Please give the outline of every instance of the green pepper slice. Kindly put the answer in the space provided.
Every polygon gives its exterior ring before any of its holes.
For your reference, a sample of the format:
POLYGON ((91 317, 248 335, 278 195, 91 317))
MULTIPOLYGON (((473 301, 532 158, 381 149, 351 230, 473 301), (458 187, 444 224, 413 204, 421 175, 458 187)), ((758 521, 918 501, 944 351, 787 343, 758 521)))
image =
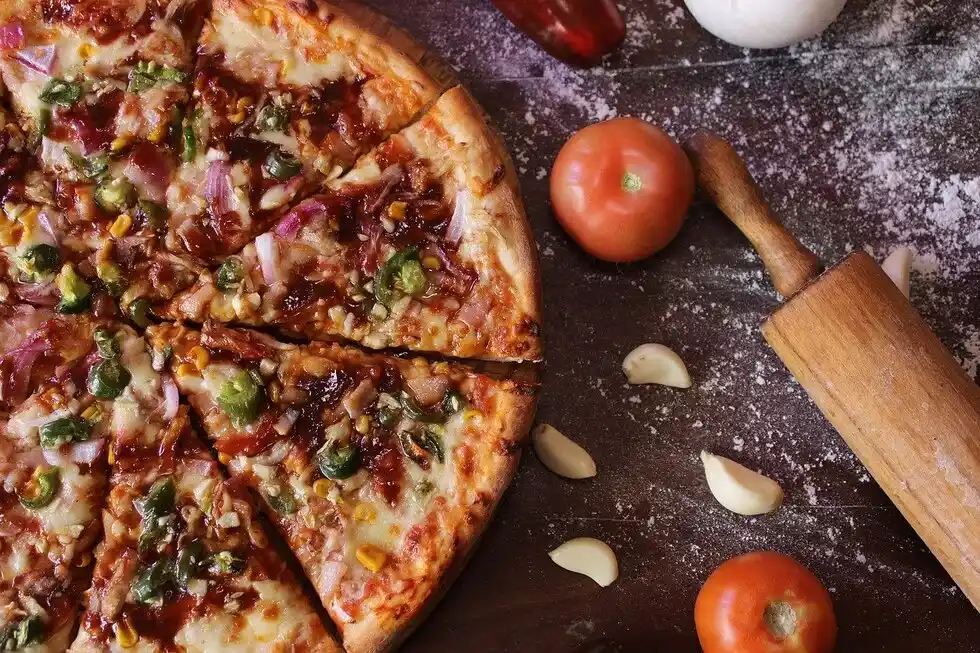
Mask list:
POLYGON ((43 449, 55 449, 66 443, 86 441, 91 437, 92 426, 86 420, 76 417, 63 417, 44 424, 39 429, 39 440, 43 449))
POLYGON ((103 283, 107 292, 114 298, 118 298, 122 293, 124 289, 124 281, 122 273, 119 267, 115 264, 109 261, 103 261, 97 264, 96 269, 97 276, 103 283))
POLYGON ((20 256, 20 260, 18 265, 26 274, 30 275, 33 279, 37 279, 44 275, 49 274, 57 270, 60 263, 60 254, 57 248, 49 244, 42 243, 30 247, 20 256))
POLYGON ((166 227, 167 219, 170 214, 169 209, 165 206, 146 199, 141 199, 137 201, 135 213, 135 217, 154 229, 158 230, 166 227))
POLYGON ((71 264, 66 264, 62 268, 56 281, 61 297, 56 309, 60 314, 77 314, 87 309, 91 302, 91 287, 75 270, 71 264))
POLYGON ((51 78, 42 90, 38 99, 47 104, 55 104, 65 107, 70 107, 80 99, 83 91, 82 86, 59 78, 51 78))
POLYGON ((96 187, 94 195, 97 204, 105 211, 116 214, 120 214, 124 212, 132 205, 135 198, 135 190, 133 184, 123 177, 103 181, 96 187))
POLYGON ((403 451, 406 455, 423 469, 429 469, 433 455, 442 464, 445 460, 444 446, 440 436, 427 429, 419 433, 404 431, 399 434, 399 441, 403 451))
POLYGON ((0 651, 15 651, 42 642, 44 637, 44 626, 41 617, 34 614, 10 625, 0 633, 0 651))
POLYGON ((280 132, 284 130, 288 122, 289 112, 287 108, 273 103, 264 106, 257 115, 255 123, 256 130, 260 132, 271 131, 280 132))
POLYGON ((242 261, 237 257, 229 257, 220 266, 216 274, 215 286, 222 292, 228 292, 237 289, 244 276, 244 269, 242 261))
POLYGON ((121 350, 117 337, 107 330, 99 328, 95 330, 93 336, 99 355, 105 360, 117 360, 121 355, 121 350))
POLYGON ((279 494, 275 495, 267 494, 266 499, 269 505, 276 511, 283 514, 292 514, 297 508, 295 497, 291 489, 287 486, 281 486, 279 494))
POLYGON ((399 399, 405 414, 410 418, 420 421, 430 423, 440 423, 445 421, 445 417, 441 412, 435 411, 427 411, 419 405, 409 393, 405 391, 400 392, 399 399))
POLYGON ((204 545, 200 540, 193 540, 180 550, 176 556, 174 579, 178 587, 186 591, 190 582, 194 577, 204 560, 206 552, 204 545))
POLYGON ((30 496, 24 496, 18 495, 19 502, 26 508, 33 510, 38 510, 47 506, 53 501, 60 488, 60 469, 56 466, 43 471, 35 471, 33 480, 34 486, 34 493, 30 496))
POLYGON ((89 179, 98 179, 105 175, 109 169, 109 158, 107 154, 101 153, 86 157, 75 154, 69 151, 68 156, 73 167, 84 176, 89 179))
POLYGON ((401 411, 397 408, 386 406, 381 406, 376 412, 376 419, 382 427, 389 428, 394 425, 401 411))
POLYGON ((145 298, 141 297, 132 301, 128 308, 128 313, 131 321, 138 326, 144 328, 150 325, 151 321, 149 317, 150 309, 150 301, 145 298))
POLYGON ((418 273, 422 275, 421 288, 424 288, 424 276, 419 259, 419 251, 417 247, 411 247, 397 252, 386 261, 380 268, 374 280, 374 293, 376 300, 388 307, 394 298, 395 284, 397 280, 400 287, 407 292, 404 284, 408 282, 408 288, 416 292, 420 292, 418 273), (403 274, 402 270, 407 267, 407 271, 403 274))
POLYGON ((131 373, 117 360, 104 360, 91 368, 87 381, 87 387, 90 394, 101 399, 115 399, 124 391, 131 381, 131 373))
POLYGON ((458 390, 452 389, 447 392, 443 399, 441 405, 443 413, 447 418, 459 412, 465 408, 466 404, 465 398, 463 396, 458 390))
POLYGON ((145 496, 133 502, 143 519, 155 519, 175 511, 176 488, 172 477, 168 475, 158 478, 151 486, 145 496))
POLYGON ((419 294, 425 289, 426 281, 425 273, 420 261, 416 259, 409 259, 403 263, 396 275, 395 284, 397 288, 406 294, 414 296, 419 294))
POLYGON ((326 478, 333 480, 342 480, 350 477, 356 472, 360 464, 361 457, 359 447, 351 442, 343 444, 334 441, 325 443, 317 452, 316 461, 319 469, 326 478))
POLYGON ((140 61, 136 65, 130 75, 128 91, 134 93, 141 93, 155 86, 158 81, 166 81, 176 83, 183 83, 187 77, 185 73, 172 67, 154 62, 140 61))
POLYGON ((278 148, 276 148, 267 156, 265 164, 270 175, 276 179, 282 181, 292 178, 300 172, 302 167, 299 161, 289 154, 278 148))
POLYGON ((182 132, 182 142, 183 146, 182 159, 185 162, 190 162, 195 159, 197 150, 197 140, 192 125, 185 120, 182 132))
POLYGON ((131 586, 131 590, 134 600, 144 604, 153 602, 161 598, 167 584, 172 580, 174 575, 173 562, 170 558, 165 557, 157 560, 141 571, 134 580, 131 586))
POLYGON ((264 387, 257 375, 245 371, 241 371, 223 384, 216 400, 225 414, 229 417, 236 428, 241 428, 251 423, 258 417, 264 402, 264 387))

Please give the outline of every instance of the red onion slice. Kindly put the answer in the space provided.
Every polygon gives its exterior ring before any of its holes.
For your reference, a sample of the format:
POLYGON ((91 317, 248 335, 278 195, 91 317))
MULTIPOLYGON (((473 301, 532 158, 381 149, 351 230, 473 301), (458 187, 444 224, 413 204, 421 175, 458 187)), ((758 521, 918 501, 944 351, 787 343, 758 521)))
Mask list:
POLYGON ((213 212, 219 215, 228 211, 230 207, 229 202, 230 196, 233 190, 231 180, 231 166, 226 160, 213 160, 206 171, 205 197, 213 212))
POLYGON ((44 46, 34 46, 23 48, 15 53, 14 58, 27 67, 37 72, 48 76, 52 71, 56 55, 56 48, 53 44, 44 46))
MULTIPOLYGON (((301 228, 315 216, 327 210, 328 204, 320 197, 311 197, 298 205, 280 219, 274 230, 276 235, 288 240, 294 239, 301 228)), ((303 183, 304 179, 298 178, 299 182, 303 183)), ((297 180, 289 182, 291 186, 297 180)))
POLYGON ((386 168, 381 174, 378 182, 385 185, 376 199, 368 208, 368 213, 373 214, 384 202, 393 189, 399 184, 402 179, 404 170, 400 165, 395 164, 386 168))
POLYGON ((469 214, 471 210, 471 193, 466 189, 461 189, 457 192, 455 203, 454 212, 447 229, 445 237, 447 241, 453 244, 457 244, 461 239, 466 229, 469 214))
POLYGON ((72 444, 69 453, 69 457, 73 462, 81 464, 92 464, 101 454, 104 448, 105 440, 100 438, 72 444))
POLYGON ((23 24, 19 19, 14 19, 0 26, 0 50, 10 51, 19 49, 24 45, 25 39, 25 34, 23 24))
POLYGON ((58 303, 58 294, 55 282, 51 282, 30 284, 19 284, 14 287, 15 294, 23 301, 31 304, 35 306, 52 307, 58 303))
POLYGON ((265 282, 270 286, 282 280, 280 266, 278 244, 273 233, 268 232, 259 236, 255 241, 256 250, 265 282))
POLYGON ((162 419, 166 422, 172 421, 177 414, 179 407, 179 395, 177 387, 170 374, 162 374, 162 388, 164 397, 162 405, 162 419))
POLYGON ((478 295, 475 297, 470 297, 456 315, 456 318, 466 324, 471 328, 478 329, 484 324, 491 306, 491 299, 483 295, 478 295))

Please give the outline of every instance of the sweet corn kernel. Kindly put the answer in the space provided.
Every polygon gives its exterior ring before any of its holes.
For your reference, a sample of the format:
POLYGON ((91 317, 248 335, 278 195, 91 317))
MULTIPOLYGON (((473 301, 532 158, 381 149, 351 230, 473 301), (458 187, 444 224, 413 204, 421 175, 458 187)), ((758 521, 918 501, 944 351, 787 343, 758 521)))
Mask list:
POLYGON ((246 96, 239 99, 236 104, 236 108, 240 111, 242 111, 247 108, 251 107, 254 103, 252 97, 246 96))
POLYGON ((73 562, 74 566, 79 568, 83 568, 88 566, 92 559, 90 554, 86 552, 76 558, 73 562))
POLYGON ((374 573, 379 572, 383 567, 387 558, 387 554, 382 550, 376 546, 370 544, 366 544, 358 547, 355 552, 356 558, 363 567, 374 573))
POLYGON ((443 361, 436 363, 433 367, 433 373, 439 375, 446 375, 450 372, 449 364, 443 361))
POLYGON ((20 241, 22 230, 21 226, 15 224, 0 228, 0 246, 7 247, 16 246, 20 241))
POLYGON ((464 420, 471 421, 481 416, 481 413, 475 409, 469 408, 464 411, 464 420))
POLYGON ((110 234, 115 238, 119 239, 126 235, 129 231, 133 222, 131 216, 125 213, 118 216, 109 229, 110 234))
POLYGON ((314 482, 313 487, 314 492, 318 497, 325 498, 327 497, 332 486, 331 482, 326 479, 322 478, 314 482))
POLYGON ((30 239, 36 226, 36 219, 40 212, 37 207, 30 207, 18 216, 17 220, 21 223, 23 231, 22 239, 30 239))
POLYGON ((441 261, 437 257, 433 256, 424 256, 421 262, 423 267, 430 270, 437 270, 441 268, 441 261))
POLYGON ((109 465, 116 463, 115 449, 113 443, 109 443, 107 456, 109 465))
POLYGON ((199 345, 192 348, 189 353, 194 362, 194 363, 198 370, 202 371, 206 368, 210 361, 210 355, 207 349, 199 345))
POLYGON ((355 427, 356 431, 362 434, 366 434, 370 431, 371 427, 371 420, 369 416, 365 415, 361 415, 357 420, 355 427))
POLYGON ((112 141, 109 148, 113 151, 118 151, 126 147, 130 142, 130 136, 119 136, 112 141))
POLYGON ((388 208, 388 216, 393 219, 400 220, 404 219, 406 217, 407 203, 404 201, 393 201, 388 208))
POLYGON ((392 524, 389 528, 389 533, 391 537, 399 537, 401 533, 400 527, 396 524, 392 524))
POLYGON ((181 363, 176 368, 175 372, 178 377, 187 376, 197 376, 198 371, 195 365, 187 363, 181 363))
POLYGON ((374 523, 377 516, 377 512, 373 505, 366 503, 360 503, 355 508, 352 514, 354 519, 358 521, 365 522, 374 523))
POLYGON ((263 7, 259 7, 253 10, 253 17, 257 23, 267 27, 271 25, 273 16, 271 11, 268 9, 263 7))
POLYGON ((77 52, 79 57, 83 60, 87 60, 92 57, 95 52, 94 46, 89 43, 82 43, 78 48, 77 52))
POLYGON ((228 120, 233 124, 239 124, 244 121, 245 117, 245 111, 238 111, 228 116, 228 120))
POLYGON ((81 413, 81 417, 87 421, 92 422, 96 422, 100 420, 102 416, 102 410, 98 404, 92 404, 81 413))
POLYGON ((154 143, 158 143, 163 140, 167 133, 169 127, 167 123, 162 123, 152 130, 148 136, 148 140, 154 143))
POLYGON ((130 648, 136 645, 139 640, 139 636, 128 617, 124 617, 119 623, 114 624, 113 628, 115 633, 117 643, 123 648, 130 648))
POLYGON ((226 465, 231 461, 231 457, 228 454, 224 453, 219 453, 218 455, 218 459, 221 464, 226 465))

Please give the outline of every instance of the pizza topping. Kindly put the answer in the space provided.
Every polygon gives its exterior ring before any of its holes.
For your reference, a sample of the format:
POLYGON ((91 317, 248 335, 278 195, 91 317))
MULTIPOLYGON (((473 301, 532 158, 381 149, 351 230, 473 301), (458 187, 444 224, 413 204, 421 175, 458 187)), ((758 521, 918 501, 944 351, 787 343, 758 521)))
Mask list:
POLYGON ((36 468, 31 478, 28 495, 18 495, 20 503, 26 508, 32 510, 38 510, 44 508, 53 501, 61 486, 61 476, 59 467, 54 466, 46 469, 40 467, 36 468))
POLYGON ((442 439, 441 427, 434 425, 427 425, 419 431, 403 431, 399 433, 399 442, 404 454, 421 468, 427 471, 430 467, 433 456, 441 463, 445 463, 445 451, 442 439))
POLYGON ((15 18, 0 26, 0 50, 9 51, 16 50, 22 47, 25 42, 25 35, 23 23, 21 20, 15 18))
POLYGON ((364 568, 373 573, 377 573, 381 571, 387 560, 387 552, 372 544, 364 544, 356 548, 355 555, 356 559, 364 568))
POLYGON ((91 287, 75 270, 73 264, 67 263, 62 267, 56 281, 61 297, 56 309, 59 313, 68 314, 77 314, 87 309, 91 303, 91 287))
POLYGON ((164 587, 173 576, 173 561, 166 557, 162 557, 143 569, 135 578, 131 587, 132 597, 139 603, 161 603, 164 587))
POLYGON ((97 329, 94 335, 101 361, 92 367, 88 375, 87 386, 90 393, 94 396, 101 399, 115 399, 126 389, 132 378, 132 374, 121 364, 119 344, 115 336, 102 329, 97 329))
POLYGON ((123 176, 104 181, 95 188, 95 200, 99 207, 108 212, 115 215, 122 214, 135 202, 135 190, 131 182, 123 176))
POLYGON ((396 291, 409 295, 419 294, 425 287, 425 275, 419 259, 419 252, 417 247, 411 247, 395 253, 381 266, 374 280, 373 287, 376 299, 385 306, 390 306, 397 296, 396 291))
POLYGON ((66 443, 81 442, 90 439, 92 432, 92 425, 84 419, 73 417, 62 417, 46 423, 39 428, 39 436, 41 447, 48 449, 55 449, 66 443))
POLYGON ((219 267, 215 276, 215 284, 218 289, 223 292, 230 292, 236 290, 245 276, 244 269, 241 259, 237 257, 229 257, 219 267))
POLYGON ((40 100, 49 105, 54 104, 59 106, 68 108, 75 104, 81 97, 83 92, 83 87, 79 84, 56 78, 51 78, 42 90, 39 96, 40 100))
POLYGON ((57 247, 43 243, 29 247, 20 257, 18 261, 18 268, 33 281, 38 281, 57 270, 60 263, 60 255, 57 247))
POLYGON ((224 382, 216 399, 223 412, 228 416, 237 428, 242 428, 256 420, 265 402, 265 392, 261 377, 255 372, 242 370, 231 378, 224 382))
POLYGON ((280 103, 273 102, 265 105, 258 113, 255 122, 255 127, 258 132, 265 132, 267 131, 280 132, 284 131, 288 124, 289 116, 289 109, 280 103))
POLYGON ((128 88, 129 92, 138 94, 150 89, 159 83, 183 83, 186 79, 186 74, 169 66, 145 61, 139 61, 130 74, 128 88))
POLYGON ((326 431, 326 443, 316 452, 316 462, 322 474, 327 478, 333 480, 342 480, 350 477, 356 472, 360 464, 360 451, 356 444, 351 441, 351 422, 346 416, 342 421, 329 427, 326 431))
POLYGON ((138 541, 138 550, 142 553, 147 553, 156 549, 158 542, 164 539, 168 532, 172 520, 163 519, 175 510, 176 489, 172 477, 166 476, 156 480, 143 498, 134 501, 134 505, 141 516, 141 529, 138 541))
POLYGON ((31 615, 21 620, 13 622, 0 632, 0 651, 19 650, 35 644, 41 644, 44 639, 44 627, 42 618, 37 615, 31 615))
POLYGON ((265 160, 265 167, 269 174, 276 179, 282 181, 290 179, 301 172, 302 167, 300 163, 296 158, 285 152, 280 147, 272 150, 265 160))
POLYGON ((150 308, 150 301, 145 298, 141 297, 134 300, 129 304, 128 311, 128 315, 130 320, 139 327, 144 328, 152 324, 149 318, 150 308))

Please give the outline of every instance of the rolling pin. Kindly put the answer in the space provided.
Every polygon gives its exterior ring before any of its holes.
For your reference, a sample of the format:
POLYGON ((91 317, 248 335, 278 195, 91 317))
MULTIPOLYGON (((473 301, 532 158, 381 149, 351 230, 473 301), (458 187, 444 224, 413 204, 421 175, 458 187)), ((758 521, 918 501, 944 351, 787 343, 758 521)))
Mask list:
POLYGON ((980 611, 980 390, 873 259, 862 251, 852 253, 840 264, 822 273, 818 259, 785 230, 769 211, 758 188, 732 146, 716 135, 700 132, 685 145, 703 190, 754 245, 785 303, 762 322, 763 336, 975 607, 980 611))

